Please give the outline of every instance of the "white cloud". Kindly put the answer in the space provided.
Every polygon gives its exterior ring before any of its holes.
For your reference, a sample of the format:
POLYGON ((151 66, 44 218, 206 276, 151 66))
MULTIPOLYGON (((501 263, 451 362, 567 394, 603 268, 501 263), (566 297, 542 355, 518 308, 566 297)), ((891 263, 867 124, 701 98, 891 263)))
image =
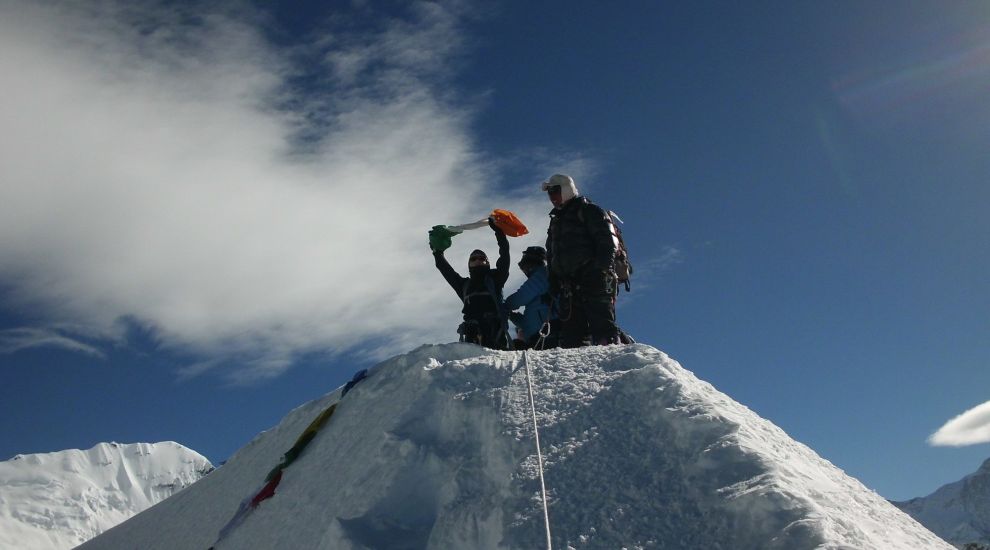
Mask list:
POLYGON ((104 354, 98 349, 77 339, 66 336, 53 329, 29 327, 23 327, 12 329, 0 330, 0 354, 11 354, 25 349, 45 347, 53 347, 102 358, 104 354))
POLYGON ((654 280, 659 278, 662 274, 667 272, 675 266, 683 262, 685 256, 680 249, 667 245, 664 246, 659 255, 649 258, 634 266, 636 270, 636 274, 641 276, 648 280, 654 280))
MULTIPOLYGON (((661 279, 663 275, 684 261, 684 254, 680 249, 667 245, 661 249, 659 254, 651 257, 643 258, 636 256, 636 248, 630 248, 630 257, 633 267, 632 284, 640 291, 651 288, 661 279)), ((620 298, 624 298, 624 294, 620 292, 620 298)), ((626 243, 634 247, 635 243, 626 243)))
MULTIPOLYGON (((251 24, 223 13, 193 18, 166 8, 138 13, 108 2, 91 7, 10 2, 0 5, 0 279, 8 301, 38 311, 46 324, 85 327, 89 337, 123 339, 130 321, 146 327, 163 347, 191 354, 190 376, 227 361, 242 363, 244 376, 262 378, 280 373, 300 354, 321 350, 389 353, 415 343, 452 340, 459 316, 459 302, 433 267, 425 233, 433 224, 474 221, 495 207, 512 208, 534 228, 534 239, 515 239, 513 249, 543 242, 547 207, 532 181, 533 195, 499 193, 493 166, 477 151, 468 127, 471 112, 443 91, 446 68, 460 41, 457 14, 437 4, 421 3, 409 20, 391 20, 363 39, 328 32, 308 48, 283 52, 270 45, 251 24), (315 72, 323 94, 294 92, 287 82, 306 71, 315 72), (317 72, 298 64, 316 54, 327 62, 317 72)), ((458 255, 479 246, 494 254, 494 238, 477 230, 459 238, 448 258, 459 269, 458 255)))
POLYGON ((929 437, 928 442, 934 446, 964 446, 990 442, 990 400, 969 410, 952 419, 929 437))

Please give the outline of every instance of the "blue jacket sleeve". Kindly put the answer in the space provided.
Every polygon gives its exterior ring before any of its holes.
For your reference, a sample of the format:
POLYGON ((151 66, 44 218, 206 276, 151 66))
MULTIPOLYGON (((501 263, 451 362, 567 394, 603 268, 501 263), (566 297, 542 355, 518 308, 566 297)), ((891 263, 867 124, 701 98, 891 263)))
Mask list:
POLYGON ((549 292, 549 284, 546 276, 544 272, 538 271, 528 278, 518 290, 504 300, 506 308, 511 311, 519 308, 529 303, 543 294, 549 292))

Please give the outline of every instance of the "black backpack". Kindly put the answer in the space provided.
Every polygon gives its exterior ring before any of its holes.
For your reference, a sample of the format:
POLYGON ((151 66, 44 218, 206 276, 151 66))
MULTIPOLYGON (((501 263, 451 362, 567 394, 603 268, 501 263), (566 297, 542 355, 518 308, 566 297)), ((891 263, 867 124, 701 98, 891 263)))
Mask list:
MULTIPOLYGON (((610 210, 606 210, 609 220, 610 230, 617 244, 614 267, 618 282, 623 284, 628 293, 631 289, 631 276, 633 272, 633 267, 629 259, 628 250, 624 242, 621 229, 616 222, 620 224, 624 223, 616 213, 610 210)), ((581 222, 584 223, 584 217, 583 210, 578 210, 578 216, 581 222)))
POLYGON ((615 258, 615 270, 618 282, 624 285, 627 292, 631 289, 630 279, 633 272, 633 267, 629 259, 628 250, 624 242, 621 230, 616 222, 623 223, 621 219, 612 210, 606 211, 609 216, 612 233, 618 243, 615 258))

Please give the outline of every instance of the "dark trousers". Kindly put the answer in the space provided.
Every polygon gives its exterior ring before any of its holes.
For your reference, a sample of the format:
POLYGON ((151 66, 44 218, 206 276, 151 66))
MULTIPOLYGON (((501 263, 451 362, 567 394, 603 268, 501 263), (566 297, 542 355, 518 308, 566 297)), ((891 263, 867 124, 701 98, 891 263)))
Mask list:
POLYGON ((614 279, 600 273, 593 272, 574 280, 562 280, 560 300, 560 347, 571 348, 594 344, 611 343, 618 343, 619 330, 616 323, 615 306, 616 285, 614 279))
POLYGON ((461 341, 478 344, 492 349, 503 350, 511 349, 509 339, 503 323, 497 316, 491 316, 476 320, 465 320, 460 326, 458 331, 461 336, 461 341))

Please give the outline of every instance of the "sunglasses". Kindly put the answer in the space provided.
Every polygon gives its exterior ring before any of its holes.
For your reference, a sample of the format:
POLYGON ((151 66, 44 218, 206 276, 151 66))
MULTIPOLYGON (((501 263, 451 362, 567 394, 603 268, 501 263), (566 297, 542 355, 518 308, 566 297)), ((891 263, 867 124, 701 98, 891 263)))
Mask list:
POLYGON ((560 194, 561 192, 561 186, 552 186, 547 188, 547 193, 551 195, 556 194, 560 194))
POLYGON ((473 256, 469 258, 469 263, 487 263, 487 258, 482 256, 473 256))

